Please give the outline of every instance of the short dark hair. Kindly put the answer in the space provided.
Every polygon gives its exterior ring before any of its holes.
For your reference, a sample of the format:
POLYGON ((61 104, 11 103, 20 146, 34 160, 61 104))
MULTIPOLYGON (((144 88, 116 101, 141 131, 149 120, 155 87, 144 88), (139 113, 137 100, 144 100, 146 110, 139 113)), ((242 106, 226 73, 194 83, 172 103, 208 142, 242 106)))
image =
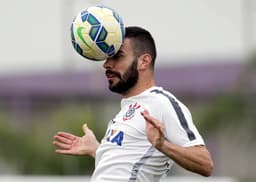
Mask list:
POLYGON ((156 54, 156 49, 155 42, 152 36, 149 31, 148 31, 143 28, 135 26, 130 26, 132 27, 126 27, 125 30, 125 38, 133 39, 132 40, 132 45, 136 56, 139 56, 145 53, 149 53, 151 55, 152 59, 152 63, 151 64, 153 69, 154 67, 155 61, 157 53, 156 54))

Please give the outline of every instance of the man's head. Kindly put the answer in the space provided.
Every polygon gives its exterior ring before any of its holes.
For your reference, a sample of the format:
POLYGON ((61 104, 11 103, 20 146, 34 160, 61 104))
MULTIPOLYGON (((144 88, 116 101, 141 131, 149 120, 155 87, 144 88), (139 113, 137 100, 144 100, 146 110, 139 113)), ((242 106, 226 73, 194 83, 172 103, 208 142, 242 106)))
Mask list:
POLYGON ((120 49, 117 54, 112 57, 107 59, 103 66, 106 70, 106 75, 108 79, 109 83, 109 89, 114 92, 122 94, 128 93, 126 92, 135 87, 142 74, 145 70, 149 70, 153 72, 156 55, 156 50, 154 41, 152 37, 148 31, 139 27, 127 27, 126 30, 124 43, 120 49))
POLYGON ((151 65, 152 65, 152 69, 154 68, 155 60, 157 55, 156 50, 155 42, 151 34, 146 30, 140 27, 139 27, 133 26, 135 27, 126 27, 125 32, 125 38, 127 38, 131 39, 131 41, 133 49, 135 56, 139 57, 141 55, 146 53, 150 54, 152 60, 151 65))

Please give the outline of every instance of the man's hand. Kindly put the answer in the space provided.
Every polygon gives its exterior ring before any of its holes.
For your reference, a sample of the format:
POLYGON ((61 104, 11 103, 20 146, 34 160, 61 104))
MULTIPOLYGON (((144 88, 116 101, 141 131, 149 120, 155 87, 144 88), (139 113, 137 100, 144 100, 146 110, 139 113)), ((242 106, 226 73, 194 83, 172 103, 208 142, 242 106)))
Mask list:
POLYGON ((54 145, 58 148, 54 151, 59 154, 76 155, 89 155, 95 158, 97 147, 98 149, 99 144, 93 132, 88 128, 86 124, 84 124, 82 128, 84 133, 85 134, 81 137, 76 136, 72 134, 65 132, 58 132, 54 137, 53 145, 54 145))
POLYGON ((163 124, 156 119, 150 116, 148 111, 146 110, 145 110, 141 112, 141 113, 144 118, 146 122, 146 131, 148 140, 152 143, 152 145, 158 149, 162 147, 163 144, 165 139, 164 134, 164 128, 163 124))

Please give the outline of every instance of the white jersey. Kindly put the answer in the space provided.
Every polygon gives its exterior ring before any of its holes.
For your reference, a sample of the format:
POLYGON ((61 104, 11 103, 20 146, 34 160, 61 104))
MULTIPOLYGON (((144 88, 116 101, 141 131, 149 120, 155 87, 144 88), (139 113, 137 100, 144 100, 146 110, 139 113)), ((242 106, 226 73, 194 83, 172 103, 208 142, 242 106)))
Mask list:
POLYGON ((102 140, 100 145, 96 152, 95 166, 95 170, 90 181, 97 182, 156 182, 161 180, 161 178, 165 177, 172 165, 173 161, 155 148, 152 145, 147 139, 145 127, 145 120, 141 114, 141 111, 147 109, 152 117, 156 118, 164 124, 165 130, 165 136, 167 140, 178 145, 186 147, 197 145, 204 145, 204 142, 198 131, 194 125, 189 110, 178 100, 170 93, 164 90, 160 87, 153 87, 140 94, 129 98, 122 99, 120 112, 109 122, 108 128, 105 136, 102 140))

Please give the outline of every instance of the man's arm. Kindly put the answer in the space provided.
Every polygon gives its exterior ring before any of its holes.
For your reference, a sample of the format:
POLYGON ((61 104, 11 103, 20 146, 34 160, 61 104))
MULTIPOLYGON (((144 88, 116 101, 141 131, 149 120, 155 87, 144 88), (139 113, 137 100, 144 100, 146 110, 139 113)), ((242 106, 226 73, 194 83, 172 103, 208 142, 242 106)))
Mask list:
POLYGON ((84 123, 83 128, 84 135, 81 137, 76 136, 72 134, 65 132, 58 132, 54 137, 53 146, 54 144, 57 148, 55 152, 59 154, 74 155, 89 155, 94 158, 95 158, 97 147, 98 149, 99 144, 93 132, 88 128, 86 124, 85 125, 84 123))
POLYGON ((164 129, 162 123, 160 122, 156 119, 150 116, 148 112, 144 111, 140 114, 145 118, 146 122, 146 128, 148 140, 152 143, 153 146, 184 168, 193 172, 200 174, 204 176, 210 176, 212 172, 213 168, 213 163, 210 154, 205 146, 199 146, 185 147, 179 146, 168 141, 164 138, 164 129))
POLYGON ((201 146, 183 147, 179 146, 165 140, 162 146, 157 147, 157 149, 172 159, 178 164, 184 168, 190 171, 200 174, 204 176, 210 176, 212 172, 213 168, 213 163, 212 161, 209 153, 205 146, 201 146))

